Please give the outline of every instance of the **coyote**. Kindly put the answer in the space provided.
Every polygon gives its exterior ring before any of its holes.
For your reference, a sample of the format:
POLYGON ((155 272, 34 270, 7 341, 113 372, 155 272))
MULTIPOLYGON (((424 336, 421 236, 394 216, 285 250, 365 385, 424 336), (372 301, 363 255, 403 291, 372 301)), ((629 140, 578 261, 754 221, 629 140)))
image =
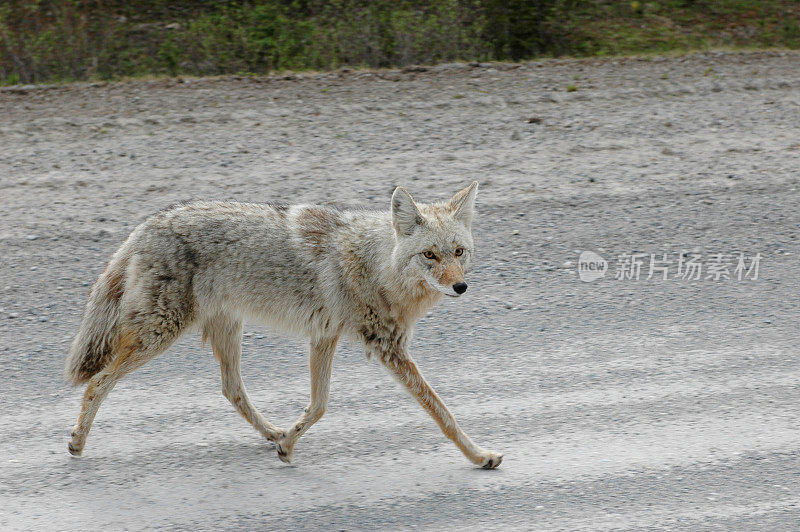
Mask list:
POLYGON ((327 206, 254 204, 227 202, 197 202, 180 205, 150 217, 135 229, 114 255, 91 289, 80 328, 70 348, 65 367, 66 378, 76 385, 88 382, 78 419, 67 448, 71 454, 80 456, 98 407, 119 379, 165 351, 179 335, 196 325, 202 332, 203 345, 208 340, 221 367, 222 392, 240 414, 268 440, 275 442, 279 459, 290 463, 297 439, 322 417, 327 407, 332 359, 340 335, 362 341, 369 357, 375 357, 393 373, 469 460, 489 470, 500 465, 503 455, 480 448, 464 433, 446 406, 424 378, 407 350, 415 322, 443 295, 458 297, 468 289, 464 278, 474 251, 471 229, 478 183, 474 182, 447 201, 420 205, 400 186, 391 196, 391 211, 341 210, 327 206), (310 337, 311 402, 299 418, 287 431, 272 424, 251 404, 240 375, 242 323, 247 316, 282 330, 310 337))

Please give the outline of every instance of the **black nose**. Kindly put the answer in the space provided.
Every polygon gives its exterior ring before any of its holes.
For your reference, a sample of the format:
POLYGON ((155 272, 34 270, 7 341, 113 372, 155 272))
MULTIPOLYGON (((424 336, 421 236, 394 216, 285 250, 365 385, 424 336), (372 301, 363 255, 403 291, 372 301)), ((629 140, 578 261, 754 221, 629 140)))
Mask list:
POLYGON ((460 282, 453 285, 453 287, 454 291, 459 294, 462 294, 467 290, 468 286, 465 282, 460 282))

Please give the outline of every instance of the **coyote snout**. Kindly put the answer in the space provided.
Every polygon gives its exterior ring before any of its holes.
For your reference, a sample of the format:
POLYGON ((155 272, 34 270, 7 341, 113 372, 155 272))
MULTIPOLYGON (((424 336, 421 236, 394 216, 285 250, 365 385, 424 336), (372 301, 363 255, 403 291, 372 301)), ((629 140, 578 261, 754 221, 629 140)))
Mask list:
POLYGON ((157 214, 138 226, 114 256, 92 290, 80 329, 72 345, 66 367, 68 377, 76 384, 88 383, 81 411, 68 446, 70 453, 80 455, 99 406, 118 380, 164 352, 183 332, 197 325, 220 364, 222 393, 247 422, 275 444, 280 460, 291 461, 296 441, 326 412, 333 355, 340 335, 363 342, 368 356, 377 358, 404 385, 455 445, 474 463, 489 469, 499 466, 503 455, 479 447, 465 434, 443 402, 420 373, 407 348, 416 322, 444 294, 456 298, 467 290, 466 276, 474 248, 471 227, 477 185, 476 181, 446 201, 420 205, 401 187, 393 192, 390 212, 350 211, 314 205, 279 206, 220 202, 191 203, 157 214), (246 316, 257 317, 281 329, 310 337, 311 403, 288 429, 273 425, 252 405, 242 381, 240 369, 243 321, 246 316))
POLYGON ((452 297, 458 297, 466 291, 468 287, 464 277, 464 264, 454 258, 447 265, 437 257, 435 260, 443 263, 431 265, 431 270, 425 274, 426 281, 434 288, 445 295, 452 297))

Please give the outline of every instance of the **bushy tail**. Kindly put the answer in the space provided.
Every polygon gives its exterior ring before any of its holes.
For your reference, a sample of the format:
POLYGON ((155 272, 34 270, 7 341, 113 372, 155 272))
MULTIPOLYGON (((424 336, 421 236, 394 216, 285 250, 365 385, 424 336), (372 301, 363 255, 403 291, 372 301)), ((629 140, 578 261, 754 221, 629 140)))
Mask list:
POLYGON ((114 348, 117 342, 120 316, 120 301, 123 296, 125 272, 127 261, 114 258, 92 287, 79 330, 70 347, 65 365, 65 378, 76 385, 87 382, 91 377, 106 367, 114 357, 114 348))

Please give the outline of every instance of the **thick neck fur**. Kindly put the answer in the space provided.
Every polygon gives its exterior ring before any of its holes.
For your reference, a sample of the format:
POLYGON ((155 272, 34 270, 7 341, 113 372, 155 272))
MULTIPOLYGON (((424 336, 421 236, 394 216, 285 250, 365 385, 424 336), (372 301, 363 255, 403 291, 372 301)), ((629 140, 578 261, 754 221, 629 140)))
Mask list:
POLYGON ((403 263, 395 260, 395 233, 389 213, 374 214, 369 221, 368 227, 363 227, 364 231, 360 236, 360 255, 365 264, 375 265, 375 269, 370 277, 376 292, 388 307, 391 318, 405 327, 412 327, 427 310, 440 301, 442 294, 423 280, 404 275, 403 263))
POLYGON ((400 284, 392 291, 392 299, 391 303, 392 317, 398 321, 408 326, 413 326, 425 313, 430 308, 436 304, 441 300, 442 294, 438 291, 432 288, 423 280, 414 283, 400 284))

